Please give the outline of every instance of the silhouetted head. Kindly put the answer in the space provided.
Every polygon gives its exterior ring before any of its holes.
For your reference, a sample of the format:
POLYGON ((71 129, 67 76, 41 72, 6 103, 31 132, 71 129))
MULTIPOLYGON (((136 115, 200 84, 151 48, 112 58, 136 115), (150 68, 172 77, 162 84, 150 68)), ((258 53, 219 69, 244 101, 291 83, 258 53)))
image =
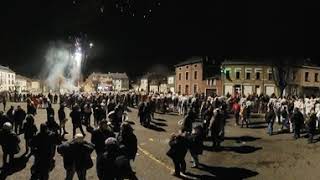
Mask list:
POLYGON ((43 123, 40 125, 40 133, 46 133, 48 129, 47 125, 43 123))

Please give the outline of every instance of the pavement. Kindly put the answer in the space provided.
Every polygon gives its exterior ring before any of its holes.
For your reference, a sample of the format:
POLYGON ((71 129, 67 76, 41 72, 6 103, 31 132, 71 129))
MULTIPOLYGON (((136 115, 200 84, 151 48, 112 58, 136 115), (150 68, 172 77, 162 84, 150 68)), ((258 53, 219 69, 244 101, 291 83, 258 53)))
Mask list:
MULTIPOLYGON (((266 125, 262 118, 259 117, 251 119, 252 125, 248 128, 242 128, 234 126, 234 118, 229 118, 225 131, 225 140, 222 144, 222 149, 218 151, 214 151, 210 148, 211 142, 205 142, 205 151, 200 157, 201 168, 195 169, 191 168, 191 157, 189 152, 186 157, 188 175, 182 179, 201 179, 205 180, 226 179, 286 179, 290 180, 299 179, 306 179, 311 180, 320 178, 320 173, 318 170, 320 166, 318 162, 320 158, 320 143, 307 144, 307 139, 303 138, 296 140, 292 139, 292 134, 275 133, 272 137, 266 134, 266 125)), ((166 154, 169 148, 168 143, 170 134, 178 131, 179 127, 178 122, 182 117, 175 114, 156 114, 150 129, 140 126, 136 109, 132 109, 129 113, 129 120, 133 127, 138 140, 139 149, 136 159, 133 164, 133 167, 139 180, 176 180, 177 178, 170 175, 173 170, 173 164, 166 154)), ((20 165, 11 173, 7 175, 6 179, 11 180, 19 179, 24 180, 30 178, 30 168, 33 161, 33 156, 28 161, 20 157, 24 151, 24 143, 23 136, 19 136, 22 140, 21 147, 21 153, 15 156, 20 165)), ((63 167, 62 157, 56 153, 56 166, 50 174, 50 180, 59 180, 65 178, 65 171, 63 167)), ((38 127, 46 118, 46 111, 40 108, 36 117, 36 123, 38 127)), ((97 180, 95 166, 87 171, 87 179, 92 180, 97 180)), ((70 120, 67 123, 67 131, 70 133, 65 137, 70 140, 72 135, 72 126, 70 120)), ((19 103, 22 107, 26 109, 26 103, 19 103)), ((57 116, 58 105, 54 105, 55 111, 57 116)), ((90 141, 90 134, 87 133, 86 139, 90 141)), ((96 156, 94 152, 91 157, 95 160, 96 156)), ((276 124, 274 129, 277 130, 280 126, 276 124)), ((0 155, 2 158, 2 152, 0 149, 0 155)), ((65 111, 68 115, 69 110, 65 111)), ((0 105, 1 110, 3 105, 0 105)), ((16 106, 18 104, 12 103, 16 106)))

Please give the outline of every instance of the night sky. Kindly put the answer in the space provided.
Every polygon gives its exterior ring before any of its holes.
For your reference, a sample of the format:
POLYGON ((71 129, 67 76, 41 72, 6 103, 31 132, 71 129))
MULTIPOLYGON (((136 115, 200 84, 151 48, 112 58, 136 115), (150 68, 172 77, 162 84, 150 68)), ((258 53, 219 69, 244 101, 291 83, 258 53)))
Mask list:
POLYGON ((9 65, 12 69, 27 75, 36 76, 43 64, 45 52, 51 42, 60 40, 67 41, 69 37, 84 35, 95 45, 86 63, 85 72, 98 71, 126 71, 131 75, 138 75, 147 71, 162 70, 190 56, 198 55, 225 56, 261 55, 266 56, 273 55, 288 55, 307 56, 308 48, 306 28, 309 21, 305 21, 307 16, 314 16, 313 9, 308 9, 304 6, 274 3, 260 3, 242 1, 229 3, 221 0, 202 1, 168 0, 24 0, 10 0, 0 6, 1 20, 0 49, 0 64, 9 65))

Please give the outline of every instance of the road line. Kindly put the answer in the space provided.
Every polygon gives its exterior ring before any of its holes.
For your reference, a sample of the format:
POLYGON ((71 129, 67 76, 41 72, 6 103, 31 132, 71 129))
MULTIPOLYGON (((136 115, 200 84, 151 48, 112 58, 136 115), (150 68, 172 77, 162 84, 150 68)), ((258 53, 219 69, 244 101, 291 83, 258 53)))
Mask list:
POLYGON ((150 153, 139 146, 138 145, 138 149, 148 157, 164 167, 171 171, 174 171, 174 168, 171 167, 160 160, 159 160, 154 156, 150 153))

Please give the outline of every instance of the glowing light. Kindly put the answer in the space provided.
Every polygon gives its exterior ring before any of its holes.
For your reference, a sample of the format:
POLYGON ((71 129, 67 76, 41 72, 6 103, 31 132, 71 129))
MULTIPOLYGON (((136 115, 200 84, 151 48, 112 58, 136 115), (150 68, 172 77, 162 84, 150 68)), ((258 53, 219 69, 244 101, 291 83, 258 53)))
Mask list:
POLYGON ((95 45, 92 43, 89 44, 90 48, 91 48, 95 45))

